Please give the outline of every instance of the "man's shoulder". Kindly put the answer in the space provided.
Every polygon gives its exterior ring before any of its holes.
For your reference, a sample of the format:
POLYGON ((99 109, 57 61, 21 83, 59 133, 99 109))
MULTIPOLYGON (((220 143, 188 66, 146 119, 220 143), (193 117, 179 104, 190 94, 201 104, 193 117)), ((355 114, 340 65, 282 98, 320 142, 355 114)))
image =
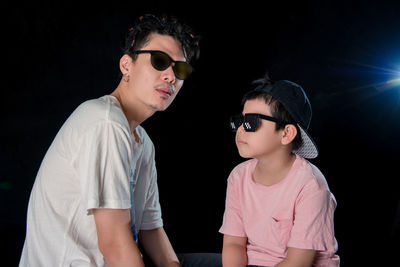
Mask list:
POLYGON ((104 117, 104 116, 106 112, 107 106, 105 102, 100 99, 102 98, 96 98, 98 99, 93 99, 87 100, 80 104, 74 111, 71 115, 73 117, 81 118, 92 117, 104 117))
POLYGON ((95 123, 100 121, 109 122, 113 122, 119 124, 124 127, 130 127, 119 104, 112 96, 106 95, 99 98, 93 99, 88 100, 79 105, 73 113, 72 116, 73 117, 95 123))
POLYGON ((103 115, 108 115, 105 113, 113 113, 118 112, 116 113, 122 112, 122 110, 117 102, 117 101, 114 100, 112 96, 106 95, 105 96, 99 97, 99 98, 86 100, 86 101, 79 105, 76 111, 87 112, 99 112, 103 115))

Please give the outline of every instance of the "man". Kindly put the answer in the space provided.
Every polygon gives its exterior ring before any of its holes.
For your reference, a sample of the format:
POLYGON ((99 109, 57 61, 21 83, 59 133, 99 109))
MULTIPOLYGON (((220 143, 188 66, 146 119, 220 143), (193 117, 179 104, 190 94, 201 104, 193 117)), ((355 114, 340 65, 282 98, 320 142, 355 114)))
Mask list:
POLYGON ((199 55, 198 39, 187 25, 179 23, 175 18, 146 15, 139 18, 127 37, 127 46, 119 64, 122 74, 122 78, 117 88, 109 95, 83 103, 75 110, 61 128, 43 160, 35 181, 29 201, 26 238, 19 266, 145 266, 136 242, 140 241, 146 253, 157 266, 180 266, 178 259, 163 228, 159 203, 153 143, 140 124, 156 112, 164 110, 172 103, 192 69, 188 63, 199 55))

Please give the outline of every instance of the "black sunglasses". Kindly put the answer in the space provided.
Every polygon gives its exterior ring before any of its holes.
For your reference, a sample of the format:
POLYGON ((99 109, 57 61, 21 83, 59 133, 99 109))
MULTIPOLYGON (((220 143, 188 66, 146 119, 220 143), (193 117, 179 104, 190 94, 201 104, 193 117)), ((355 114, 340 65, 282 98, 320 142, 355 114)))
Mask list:
POLYGON ((173 62, 172 68, 175 75, 177 79, 183 80, 187 79, 192 72, 193 70, 192 66, 188 63, 183 61, 176 61, 172 59, 169 55, 162 51, 154 50, 139 50, 134 53, 138 54, 149 53, 151 54, 151 63, 154 68, 159 71, 161 71, 166 70, 173 62))
POLYGON ((253 113, 248 113, 244 115, 241 114, 234 116, 231 117, 230 121, 231 131, 236 132, 239 127, 243 124, 244 130, 247 132, 254 132, 258 129, 259 125, 259 119, 262 119, 278 123, 281 123, 286 125, 287 123, 283 121, 266 115, 253 113))

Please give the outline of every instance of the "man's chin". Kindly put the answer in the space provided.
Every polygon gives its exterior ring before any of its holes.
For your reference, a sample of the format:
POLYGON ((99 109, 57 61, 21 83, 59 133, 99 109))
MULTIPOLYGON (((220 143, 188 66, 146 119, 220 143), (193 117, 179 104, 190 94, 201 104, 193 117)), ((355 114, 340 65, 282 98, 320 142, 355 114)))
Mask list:
POLYGON ((170 106, 171 102, 167 103, 160 103, 156 105, 152 105, 152 107, 154 110, 155 111, 164 111, 170 106))

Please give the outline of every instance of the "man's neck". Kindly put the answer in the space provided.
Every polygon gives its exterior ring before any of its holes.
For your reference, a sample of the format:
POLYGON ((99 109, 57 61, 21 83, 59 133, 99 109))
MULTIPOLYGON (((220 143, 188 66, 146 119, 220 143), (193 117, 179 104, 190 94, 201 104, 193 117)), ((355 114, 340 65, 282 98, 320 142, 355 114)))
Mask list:
POLYGON ((118 101, 124 113, 124 114, 128 121, 130 126, 131 132, 134 133, 137 126, 141 124, 144 121, 155 113, 155 110, 150 108, 142 103, 141 103, 135 99, 130 98, 126 97, 124 93, 127 88, 122 88, 122 82, 110 95, 115 97, 118 101))

